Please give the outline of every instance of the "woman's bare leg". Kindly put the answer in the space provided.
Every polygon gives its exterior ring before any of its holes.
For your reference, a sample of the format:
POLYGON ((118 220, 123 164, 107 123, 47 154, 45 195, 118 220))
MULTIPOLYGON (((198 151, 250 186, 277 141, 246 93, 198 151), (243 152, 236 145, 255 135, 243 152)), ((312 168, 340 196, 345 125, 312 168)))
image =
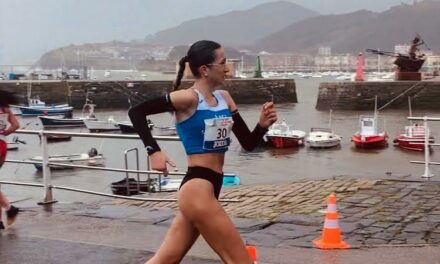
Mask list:
POLYGON ((10 208, 10 203, 9 201, 1 191, 0 192, 0 208, 5 208, 6 210, 10 208))
POLYGON ((226 264, 248 264, 252 263, 244 244, 237 230, 217 199, 214 197, 212 184, 206 180, 200 179, 193 179, 182 186, 179 193, 179 206, 183 215, 192 222, 197 229, 207 242, 226 264))
POLYGON ((180 263, 183 258, 199 236, 199 233, 191 222, 180 212, 178 212, 160 247, 154 256, 154 257, 147 261, 148 264, 169 264, 180 263))

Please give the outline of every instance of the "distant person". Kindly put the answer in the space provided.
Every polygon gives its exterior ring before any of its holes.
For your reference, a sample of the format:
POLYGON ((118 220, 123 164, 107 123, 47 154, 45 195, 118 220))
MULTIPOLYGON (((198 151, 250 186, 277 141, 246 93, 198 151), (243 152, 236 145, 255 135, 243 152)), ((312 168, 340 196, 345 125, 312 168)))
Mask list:
MULTIPOLYGON (((10 93, 0 90, 0 169, 2 166, 6 158, 7 150, 6 136, 12 133, 19 128, 19 123, 9 107, 10 104, 16 104, 17 102, 16 98, 10 93)), ((17 207, 12 206, 8 200, 5 196, 0 189, 0 230, 5 228, 5 226, 1 220, 2 213, 2 209, 6 209, 7 221, 7 225, 11 225, 15 220, 19 210, 17 207)))
POLYGON ((223 168, 225 156, 231 141, 231 131, 233 131, 243 148, 250 151, 255 148, 272 124, 278 119, 273 102, 266 102, 262 107, 258 124, 251 133, 237 109, 236 105, 227 90, 216 90, 222 86, 227 72, 225 52, 221 45, 212 41, 203 40, 195 43, 189 48, 187 55, 180 60, 178 73, 174 86, 174 91, 164 96, 144 102, 130 109, 129 115, 135 129, 140 136, 147 150, 153 170, 161 171, 166 177, 168 173, 167 165, 176 166, 159 146, 149 131, 146 116, 164 112, 175 112, 176 128, 187 154, 188 170, 181 184, 178 196, 179 210, 157 253, 146 263, 151 264, 162 264, 179 263, 201 234, 214 251, 218 254, 224 263, 233 263, 248 264, 252 263, 240 235, 218 200, 223 182, 223 168), (178 90, 187 62, 195 78, 195 81, 191 88, 178 90))
POLYGON ((412 42, 409 51, 409 55, 411 59, 416 60, 417 58, 417 54, 419 50, 418 46, 425 44, 423 43, 425 42, 418 37, 415 37, 412 42))

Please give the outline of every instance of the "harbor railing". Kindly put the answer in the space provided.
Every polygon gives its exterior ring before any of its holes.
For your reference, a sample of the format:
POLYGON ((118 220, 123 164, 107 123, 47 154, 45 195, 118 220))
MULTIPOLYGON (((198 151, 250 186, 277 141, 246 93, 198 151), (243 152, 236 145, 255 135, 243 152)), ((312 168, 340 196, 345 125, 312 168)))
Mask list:
POLYGON ((435 175, 431 173, 430 169, 430 165, 440 165, 440 162, 434 162, 430 161, 430 147, 433 146, 440 146, 440 144, 432 143, 428 142, 430 141, 430 130, 428 124, 429 121, 440 121, 440 118, 438 118, 423 116, 425 117, 408 117, 409 120, 414 121, 423 121, 425 129, 424 146, 424 154, 425 160, 423 161, 411 161, 411 163, 420 164, 424 164, 425 166, 424 174, 422 174, 423 179, 424 178, 430 178, 434 176, 435 175))
MULTIPOLYGON (((136 151, 138 157, 138 152, 137 148, 128 149, 124 151, 126 169, 117 168, 101 167, 80 165, 52 162, 49 159, 47 137, 51 135, 94 138, 119 139, 125 139, 140 140, 138 135, 105 134, 103 133, 86 133, 68 132, 39 130, 16 130, 15 134, 24 134, 37 135, 41 137, 42 161, 20 160, 13 160, 7 159, 5 162, 21 164, 42 164, 43 184, 35 183, 30 183, 10 181, 0 181, 0 184, 5 184, 35 187, 44 187, 44 195, 42 201, 37 204, 42 205, 58 202, 54 198, 53 193, 53 189, 57 189, 77 192, 108 197, 131 200, 143 201, 166 202, 174 202, 178 199, 135 197, 118 195, 64 186, 52 185, 51 176, 51 166, 59 166, 73 168, 80 168, 92 170, 97 170, 117 172, 125 172, 128 177, 128 173, 136 173, 139 182, 139 174, 146 174, 149 180, 151 175, 158 175, 159 192, 162 172, 150 169, 149 159, 147 159, 147 170, 139 170, 139 159, 136 160, 137 165, 135 170, 128 169, 128 165, 127 154, 132 151, 136 151)), ((153 136, 157 141, 180 141, 179 137, 175 136, 153 136)), ((167 173, 172 176, 184 176, 186 172, 171 171, 167 173)), ((239 202, 235 199, 221 199, 220 202, 239 202)))

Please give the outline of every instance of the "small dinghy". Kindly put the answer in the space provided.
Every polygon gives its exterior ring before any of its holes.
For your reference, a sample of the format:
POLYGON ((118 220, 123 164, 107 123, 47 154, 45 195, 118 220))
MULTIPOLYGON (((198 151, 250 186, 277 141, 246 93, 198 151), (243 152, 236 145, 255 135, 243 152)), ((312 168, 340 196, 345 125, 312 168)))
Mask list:
MULTIPOLYGON (((105 160, 102 154, 99 154, 95 148, 93 148, 87 153, 75 154, 59 155, 55 155, 49 156, 49 162, 68 164, 80 165, 91 166, 100 166, 104 165, 105 160)), ((68 166, 54 165, 50 165, 51 168, 59 170, 64 169, 70 169, 73 168, 68 166)), ((42 156, 36 156, 29 160, 34 161, 42 162, 42 156)), ((43 166, 40 164, 34 164, 37 170, 41 171, 43 166)))

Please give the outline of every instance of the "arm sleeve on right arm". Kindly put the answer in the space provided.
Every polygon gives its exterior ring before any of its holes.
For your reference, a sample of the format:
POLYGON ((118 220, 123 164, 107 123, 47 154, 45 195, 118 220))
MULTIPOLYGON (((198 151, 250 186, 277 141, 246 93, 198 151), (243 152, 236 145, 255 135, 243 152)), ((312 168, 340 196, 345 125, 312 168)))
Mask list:
POLYGON ((160 148, 156 141, 153 137, 148 126, 147 117, 149 115, 161 113, 166 112, 174 112, 175 109, 171 102, 169 98, 169 93, 168 95, 146 101, 135 106, 129 109, 128 114, 131 121, 135 130, 139 135, 149 155, 150 155, 157 151, 160 151, 160 148))

